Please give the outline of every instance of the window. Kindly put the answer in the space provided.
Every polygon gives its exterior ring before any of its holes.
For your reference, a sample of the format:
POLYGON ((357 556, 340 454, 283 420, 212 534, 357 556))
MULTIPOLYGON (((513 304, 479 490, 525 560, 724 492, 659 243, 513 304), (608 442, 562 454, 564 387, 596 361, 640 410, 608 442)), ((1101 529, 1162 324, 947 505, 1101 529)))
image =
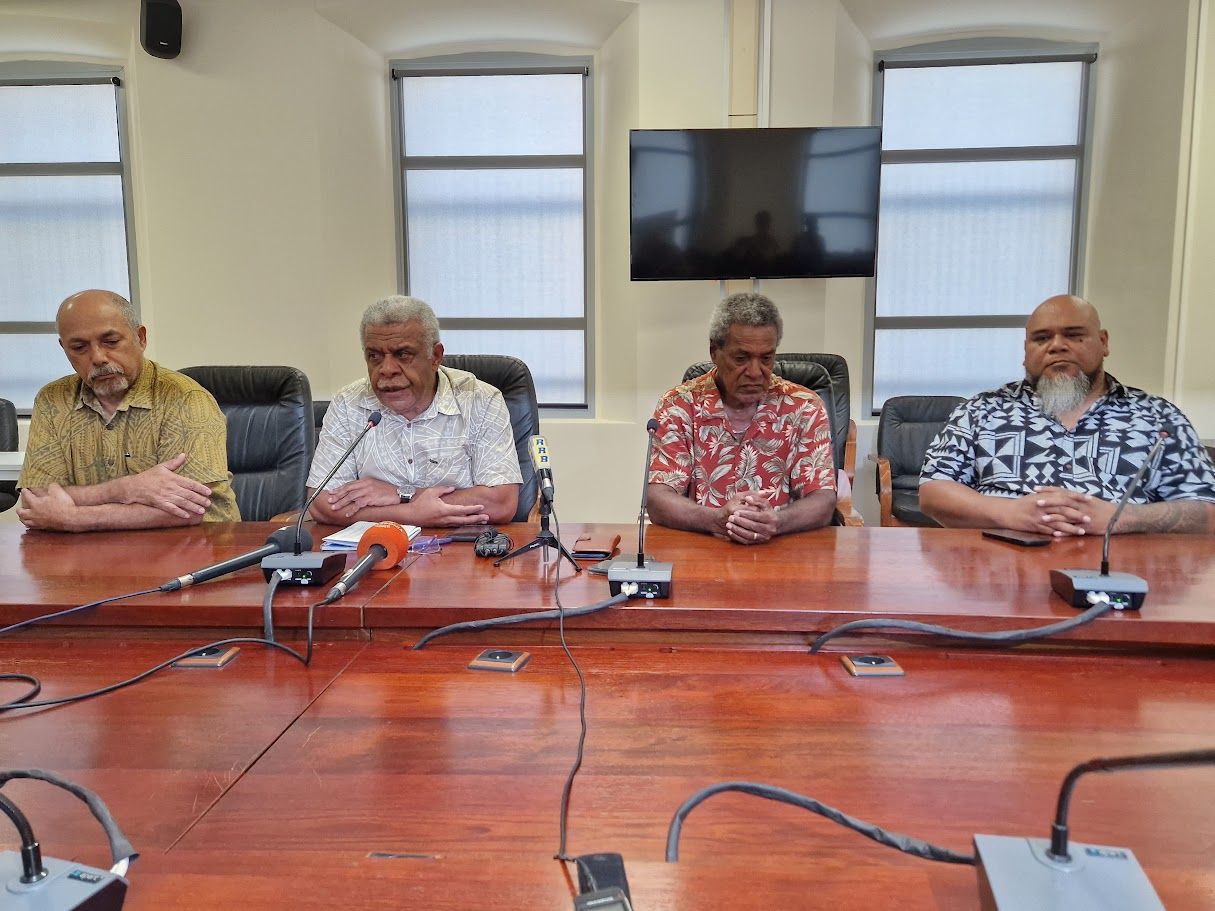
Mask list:
POLYGON ((104 288, 131 297, 119 113, 119 81, 112 68, 85 76, 35 78, 28 75, 28 63, 20 76, 14 67, 0 68, 0 396, 12 400, 19 410, 27 413, 40 386, 71 371, 58 346, 53 318, 59 303, 68 295, 86 288, 104 288))
POLYGON ((878 256, 873 319, 872 402, 875 412, 890 395, 971 394, 1000 385, 1021 375, 1023 329, 1028 313, 1047 296, 1076 290, 1085 149, 1084 141, 1091 49, 1069 48, 1068 52, 959 56, 958 52, 905 52, 879 56, 879 105, 883 136, 878 256))
POLYGON ((394 66, 400 113, 400 179, 403 214, 403 287, 432 305, 441 320, 445 349, 452 353, 495 353, 515 355, 529 364, 542 406, 586 407, 588 366, 587 309, 589 275, 588 60, 526 57, 526 65, 468 65, 468 60, 411 61, 394 66))

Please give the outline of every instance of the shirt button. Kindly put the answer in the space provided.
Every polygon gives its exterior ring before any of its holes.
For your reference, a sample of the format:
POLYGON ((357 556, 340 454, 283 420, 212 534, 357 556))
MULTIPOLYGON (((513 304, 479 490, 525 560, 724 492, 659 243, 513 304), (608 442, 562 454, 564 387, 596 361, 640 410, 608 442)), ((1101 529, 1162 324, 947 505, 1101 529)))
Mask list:
POLYGON ((411 458, 410 458, 407 460, 408 464, 413 464, 414 460, 411 458))

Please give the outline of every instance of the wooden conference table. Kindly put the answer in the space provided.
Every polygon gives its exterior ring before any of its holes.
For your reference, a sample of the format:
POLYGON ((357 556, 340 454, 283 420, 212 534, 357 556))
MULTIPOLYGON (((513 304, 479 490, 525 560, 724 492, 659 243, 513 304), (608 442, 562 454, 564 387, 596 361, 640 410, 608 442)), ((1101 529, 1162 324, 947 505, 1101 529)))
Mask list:
MULTIPOLYGON (((1034 625, 1072 615, 1045 582, 1049 567, 1097 565, 1099 541, 1067 541, 1030 551, 983 540, 975 532, 832 528, 749 549, 655 528, 647 550, 675 564, 675 595, 668 603, 632 603, 567 623, 568 638, 587 676, 589 737, 571 808, 569 852, 621 851, 638 910, 896 906, 903 909, 972 909, 978 905, 975 870, 906 857, 795 808, 734 794, 715 796, 687 818, 678 865, 662 863, 667 824, 682 799, 723 779, 761 781, 808 794, 860 818, 964 852, 973 833, 1046 836, 1059 783, 1070 766, 1090 757, 1201 748, 1215 744, 1214 541, 1184 537, 1116 539, 1114 567, 1144 575, 1152 586, 1142 614, 1106 617, 1052 645, 1000 652, 887 639, 832 643, 829 654, 806 654, 812 633, 864 615, 907 616, 981 629, 1034 625), (899 659, 906 677, 852 679, 838 662, 839 652, 879 650, 899 659)), ((99 791, 142 854, 131 873, 130 909, 571 908, 570 891, 554 854, 560 791, 578 739, 578 685, 549 624, 442 638, 421 652, 407 649, 421 631, 441 623, 550 606, 554 571, 534 553, 495 570, 465 545, 450 545, 398 572, 372 575, 342 602, 322 612, 316 658, 310 667, 251 645, 223 670, 172 670, 112 695, 51 711, 0 715, 2 766, 51 768, 99 791), (533 660, 516 676, 469 671, 467 662, 486 645, 527 648, 533 660)), ((247 570, 179 593, 144 596, 0 640, 0 671, 35 673, 51 698, 110 683, 226 633, 260 629, 262 582, 247 570)), ((271 526, 247 525, 73 538, 0 529, 0 622, 148 586, 260 545, 271 526)), ((1082 780, 1071 808, 1074 839, 1133 848, 1170 911, 1215 907, 1214 769, 1096 775, 1082 780)), ((30 815, 47 853, 107 866, 103 839, 79 803, 44 786, 19 781, 4 788, 30 815)), ((567 608, 606 597, 603 577, 569 577, 567 563, 559 587, 567 608)), ((293 645, 311 592, 289 591, 276 598, 278 620, 293 645)))

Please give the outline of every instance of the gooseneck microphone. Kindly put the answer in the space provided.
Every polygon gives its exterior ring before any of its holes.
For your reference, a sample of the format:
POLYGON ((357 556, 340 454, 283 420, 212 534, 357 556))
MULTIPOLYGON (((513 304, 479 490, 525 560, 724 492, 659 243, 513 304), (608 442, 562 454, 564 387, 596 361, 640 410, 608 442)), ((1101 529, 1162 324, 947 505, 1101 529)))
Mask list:
POLYGON ((1076 765, 1062 783, 1050 840, 1010 836, 974 835, 979 880, 980 908, 993 911, 1021 911, 1025 909, 1066 909, 1070 911, 1164 911, 1163 905, 1133 853, 1129 848, 1076 843, 1070 844, 1067 819, 1071 795, 1079 778, 1087 772, 1179 767, 1215 764, 1215 749, 1111 758, 1098 758, 1076 765))
POLYGON ((638 550, 636 557, 619 557, 608 568, 609 591, 612 595, 625 594, 631 597, 643 597, 649 599, 670 597, 673 564, 647 559, 645 552, 645 520, 648 506, 649 468, 655 436, 659 425, 656 419, 651 418, 646 424, 647 442, 641 501, 639 513, 638 550))
POLYGON ((296 521, 296 531, 297 539, 294 550, 294 555, 299 555, 302 550, 310 549, 311 544, 306 548, 301 546, 302 525, 312 504, 325 488, 329 482, 369 431, 380 423, 383 414, 379 411, 374 411, 369 415, 366 425, 351 444, 345 451, 305 503, 296 521))
POLYGON ((1100 571, 1077 569, 1052 570, 1049 577, 1053 591, 1074 607, 1089 608, 1093 602, 1089 598, 1108 598, 1110 604, 1117 610, 1139 610, 1149 589, 1146 580, 1129 573, 1110 573, 1109 568, 1109 553, 1112 535, 1119 518, 1130 499, 1138 491, 1147 472, 1158 457, 1169 435, 1161 431, 1159 437, 1130 481, 1107 526, 1104 536, 1100 571))
POLYGON ((262 560, 261 567, 267 581, 277 573, 281 584, 312 586, 321 585, 340 573, 345 565, 345 555, 341 553, 310 553, 312 543, 309 537, 305 546, 303 523, 311 506, 367 433, 381 421, 382 413, 374 410, 369 416, 366 424, 305 503, 296 521, 293 553, 271 555, 262 560))
POLYGON ((643 480, 639 514, 638 549, 636 566, 643 569, 645 565, 645 551, 644 547, 645 539, 645 519, 648 507, 649 469, 655 435, 658 427, 657 419, 651 418, 646 424, 647 436, 647 444, 644 465, 643 480))
POLYGON ((408 551, 410 541, 408 532, 396 522, 380 522, 370 527, 360 538, 357 551, 360 558, 352 568, 347 571, 331 589, 322 603, 330 604, 340 599, 358 584, 362 577, 382 563, 385 570, 399 564, 408 551))
POLYGON ((545 437, 540 435, 535 435, 530 438, 529 446, 532 463, 537 479, 539 493, 545 502, 551 505, 554 501, 555 493, 552 471, 552 462, 548 452, 545 437))
POLYGON ((160 591, 171 592, 213 579, 257 564, 267 557, 284 552, 293 546, 297 546, 301 534, 306 542, 304 549, 311 550, 312 540, 307 531, 285 527, 276 531, 267 538, 265 546, 168 581, 159 587, 160 591))

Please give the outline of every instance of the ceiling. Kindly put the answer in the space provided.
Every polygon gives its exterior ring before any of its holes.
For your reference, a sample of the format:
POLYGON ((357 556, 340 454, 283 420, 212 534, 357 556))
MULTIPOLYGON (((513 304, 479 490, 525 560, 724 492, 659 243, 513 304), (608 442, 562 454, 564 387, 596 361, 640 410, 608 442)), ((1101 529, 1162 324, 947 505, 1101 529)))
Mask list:
POLYGON ((636 0, 467 0, 315 0, 318 13, 384 56, 420 49, 442 46, 519 43, 598 48, 637 7, 636 0))
POLYGON ((1075 40, 1096 40, 1162 6, 1187 4, 1186 0, 1099 0, 947 0, 840 0, 841 5, 875 49, 883 49, 893 42, 906 43, 909 38, 924 36, 926 40, 976 32, 1033 36, 1048 34, 1075 40))

